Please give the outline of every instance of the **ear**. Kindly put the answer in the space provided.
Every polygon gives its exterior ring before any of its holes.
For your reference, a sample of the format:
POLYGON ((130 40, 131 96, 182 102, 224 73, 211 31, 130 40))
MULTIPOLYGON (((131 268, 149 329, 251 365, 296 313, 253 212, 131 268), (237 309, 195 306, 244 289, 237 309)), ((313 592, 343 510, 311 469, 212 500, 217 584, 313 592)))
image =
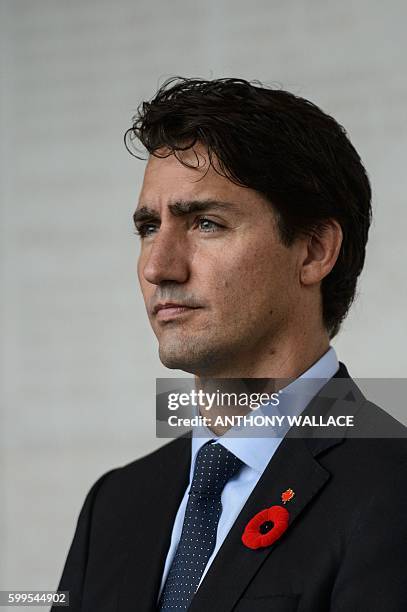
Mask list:
POLYGON ((340 225, 335 219, 328 219, 317 228, 311 236, 308 236, 304 242, 304 254, 300 269, 300 281, 302 285, 309 286, 320 282, 324 277, 328 275, 334 266, 337 260, 343 239, 343 233, 340 225))

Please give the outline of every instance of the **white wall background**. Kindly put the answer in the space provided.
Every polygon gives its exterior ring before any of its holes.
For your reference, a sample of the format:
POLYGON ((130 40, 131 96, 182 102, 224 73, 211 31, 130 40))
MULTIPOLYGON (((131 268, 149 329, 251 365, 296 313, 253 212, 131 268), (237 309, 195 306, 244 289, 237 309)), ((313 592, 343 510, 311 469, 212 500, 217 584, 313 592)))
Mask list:
POLYGON ((407 5, 401 0, 324 1, 230 0, 219 2, 129 0, 2 0, 1 5, 1 335, 2 341, 1 392, 0 589, 51 589, 56 587, 83 497, 96 478, 107 469, 132 460, 161 444, 154 437, 155 376, 172 375, 160 365, 136 284, 137 241, 130 222, 141 181, 144 164, 126 154, 121 138, 139 101, 151 97, 164 78, 175 74, 206 77, 237 76, 277 83, 316 102, 346 126, 367 167, 373 183, 375 216, 359 298, 334 346, 354 376, 402 377, 406 374, 405 315, 407 309, 405 266, 407 251, 405 240, 407 177, 406 131, 407 85, 405 73, 407 5))

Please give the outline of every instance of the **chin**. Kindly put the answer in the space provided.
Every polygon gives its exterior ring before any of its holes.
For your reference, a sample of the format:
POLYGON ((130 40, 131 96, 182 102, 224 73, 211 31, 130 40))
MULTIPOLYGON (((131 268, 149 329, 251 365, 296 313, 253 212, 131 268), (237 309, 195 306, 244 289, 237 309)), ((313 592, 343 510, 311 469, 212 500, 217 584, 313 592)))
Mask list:
POLYGON ((193 360, 189 354, 185 351, 181 350, 175 351, 174 350, 162 349, 160 346, 159 355, 160 360, 164 366, 170 369, 176 369, 181 370, 187 372, 193 373, 193 360))
POLYGON ((215 351, 206 349, 206 350, 199 349, 196 345, 188 347, 187 343, 182 344, 177 342, 176 344, 160 344, 159 351, 159 356, 160 360, 164 366, 170 369, 178 369, 189 373, 196 374, 207 371, 212 369, 216 360, 214 359, 215 351))

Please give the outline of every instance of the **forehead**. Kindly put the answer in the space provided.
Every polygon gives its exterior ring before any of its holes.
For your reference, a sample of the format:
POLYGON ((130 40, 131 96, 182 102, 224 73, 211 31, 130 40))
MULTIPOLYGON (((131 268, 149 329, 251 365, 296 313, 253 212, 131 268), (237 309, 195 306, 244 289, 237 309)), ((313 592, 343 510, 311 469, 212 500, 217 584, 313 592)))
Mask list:
MULTIPOLYGON (((188 167, 179 161, 174 154, 164 157, 150 156, 145 170, 143 183, 139 198, 139 206, 146 205, 157 207, 176 201, 204 199, 213 199, 231 201, 236 203, 247 204, 248 200, 265 201, 263 197, 254 190, 237 185, 225 177, 220 175, 209 163, 207 151, 199 144, 192 150, 182 152, 182 161, 195 167, 188 167)), ((167 151, 158 151, 160 155, 167 151)))

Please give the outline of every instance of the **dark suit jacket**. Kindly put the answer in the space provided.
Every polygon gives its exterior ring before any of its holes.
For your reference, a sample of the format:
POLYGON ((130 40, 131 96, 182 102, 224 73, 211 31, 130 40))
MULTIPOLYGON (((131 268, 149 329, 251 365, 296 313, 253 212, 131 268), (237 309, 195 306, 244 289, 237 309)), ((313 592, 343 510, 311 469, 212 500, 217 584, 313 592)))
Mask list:
MULTIPOLYGON (((342 364, 335 378, 344 378, 345 386, 340 392, 326 393, 331 381, 305 411, 310 414, 334 414, 351 413, 357 415, 359 431, 352 436, 316 437, 299 438, 294 430, 282 442, 233 526, 189 607, 192 612, 407 612, 407 450, 406 429, 380 409, 366 400, 342 364), (281 503, 281 493, 290 487, 295 491, 295 498, 286 505, 290 513, 290 524, 283 536, 269 548, 250 550, 241 543, 241 536, 245 526, 252 516, 264 508, 281 503), (386 438, 359 438, 376 432, 385 432, 386 438)), ((59 588, 70 591, 70 610, 77 612, 147 612, 155 609, 162 574, 176 512, 188 483, 190 463, 190 440, 184 437, 176 440, 143 458, 106 474, 92 487, 83 506, 59 588)))

